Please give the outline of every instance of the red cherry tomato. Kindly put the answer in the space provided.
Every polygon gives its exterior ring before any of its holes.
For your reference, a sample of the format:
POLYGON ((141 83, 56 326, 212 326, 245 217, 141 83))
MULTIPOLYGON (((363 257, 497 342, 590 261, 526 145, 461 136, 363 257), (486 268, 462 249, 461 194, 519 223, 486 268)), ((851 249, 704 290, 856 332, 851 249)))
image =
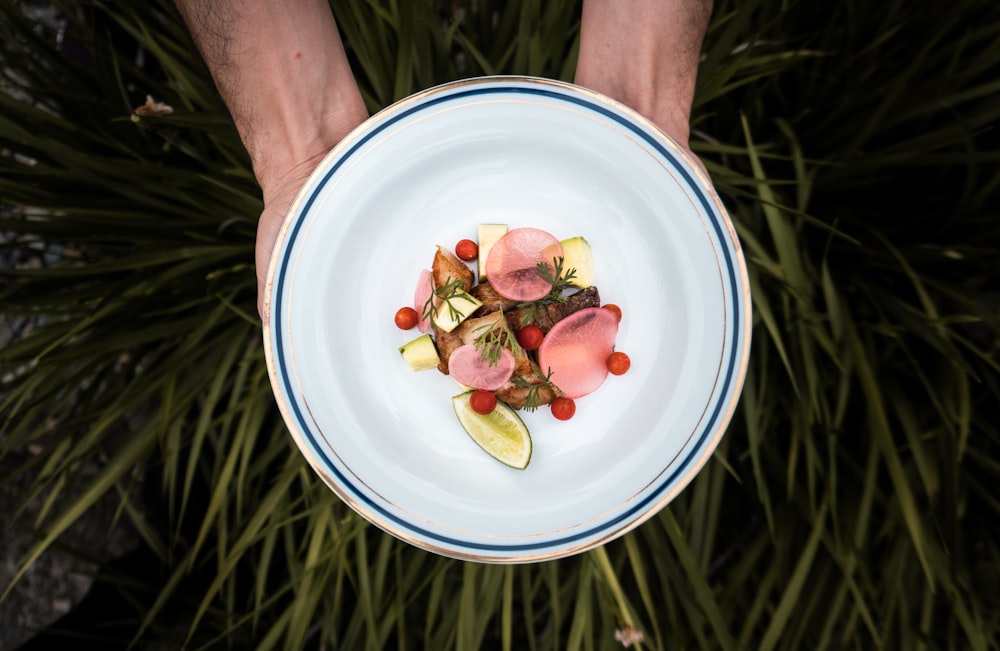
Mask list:
POLYGON ((607 367, 609 372, 614 375, 622 375, 628 371, 630 367, 630 357, 624 352, 615 351, 607 358, 607 367))
POLYGON ((491 413, 495 409, 497 402, 496 397, 494 393, 486 390, 475 390, 470 397, 470 407, 477 413, 484 415, 491 413))
POLYGON ((536 350, 541 344, 544 337, 544 334, 539 326, 532 324, 520 329, 517 334, 517 340, 521 347, 528 351, 536 350))
POLYGON ((403 307, 398 310, 395 315, 395 323, 397 327, 403 330, 409 330, 416 326, 419 320, 419 316, 415 309, 411 307, 403 307))
POLYGON ((576 407, 574 400, 563 396, 558 396, 550 403, 550 410, 552 414, 556 419, 565 421, 570 419, 575 415, 576 407))
POLYGON ((474 241, 467 239, 463 239, 458 242, 455 248, 456 255, 463 261, 471 261, 476 259, 478 255, 478 246, 474 241))
POLYGON ((609 310, 613 312, 617 317, 620 322, 622 318, 622 311, 620 307, 615 304, 610 303, 603 306, 604 308, 609 310))

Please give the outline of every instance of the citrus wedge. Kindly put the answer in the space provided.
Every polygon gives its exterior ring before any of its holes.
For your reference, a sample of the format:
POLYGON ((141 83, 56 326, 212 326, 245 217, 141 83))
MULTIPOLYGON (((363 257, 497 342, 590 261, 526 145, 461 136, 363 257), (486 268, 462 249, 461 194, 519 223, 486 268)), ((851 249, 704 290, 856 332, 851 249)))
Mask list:
POLYGON ((454 396, 452 400, 454 409, 460 423, 472 439, 485 451, 495 459, 508 466, 521 470, 527 467, 532 453, 532 441, 528 430, 524 423, 514 410, 504 403, 498 403, 493 411, 486 415, 477 414, 470 406, 471 391, 454 396))

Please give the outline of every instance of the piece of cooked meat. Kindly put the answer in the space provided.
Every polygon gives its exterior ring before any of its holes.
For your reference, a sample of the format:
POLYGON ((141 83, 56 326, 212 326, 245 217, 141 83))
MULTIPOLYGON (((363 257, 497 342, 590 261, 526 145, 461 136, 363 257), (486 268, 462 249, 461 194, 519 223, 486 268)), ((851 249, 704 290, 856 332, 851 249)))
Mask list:
POLYGON ((458 280, 464 284, 464 289, 468 292, 472 287, 474 276, 469 267, 450 251, 439 245, 435 254, 431 270, 431 277, 434 288, 439 289, 444 287, 450 282, 458 280))
POLYGON ((539 386, 533 407, 538 407, 551 402, 555 398, 555 393, 551 387, 547 386, 543 378, 539 373, 536 366, 524 355, 515 358, 516 362, 515 371, 510 381, 494 392, 498 399, 517 409, 523 409, 532 390, 532 386, 523 386, 524 382, 533 386, 539 386))
POLYGON ((477 310, 477 314, 484 315, 503 309, 506 313, 515 309, 520 303, 520 301, 506 298, 497 293, 488 282, 483 282, 473 287, 469 293, 482 302, 482 306, 477 310))
POLYGON ((521 308, 507 314, 507 322, 514 331, 535 322, 545 334, 560 320, 581 309, 592 307, 599 307, 601 303, 599 292, 597 286, 591 286, 566 297, 564 301, 557 301, 537 306, 521 308))

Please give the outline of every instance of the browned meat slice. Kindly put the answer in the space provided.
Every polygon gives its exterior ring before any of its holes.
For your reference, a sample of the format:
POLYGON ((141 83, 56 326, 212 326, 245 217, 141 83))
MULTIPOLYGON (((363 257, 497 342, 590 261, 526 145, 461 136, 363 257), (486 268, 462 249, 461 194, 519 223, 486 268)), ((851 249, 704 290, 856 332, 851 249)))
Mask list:
POLYGON ((449 283, 457 280, 463 282, 465 291, 470 291, 474 278, 472 271, 458 258, 450 251, 438 245, 431 269, 431 277, 434 288, 439 289, 443 288, 449 283))
POLYGON ((432 326, 435 342, 439 356, 438 370, 443 374, 448 375, 449 373, 448 361, 453 351, 459 347, 464 343, 457 329, 450 332, 445 332, 436 326, 432 326))
POLYGON ((591 307, 599 307, 601 303, 599 291, 596 286, 591 286, 566 297, 564 301, 554 302, 532 307, 521 308, 507 315, 508 321, 512 329, 516 330, 533 322, 546 332, 558 321, 579 310, 591 307))
POLYGON ((474 286, 469 293, 482 302, 483 305, 478 309, 477 313, 483 315, 491 313, 501 309, 507 312, 511 311, 519 305, 520 301, 506 298, 497 293, 487 281, 474 286))
POLYGON ((555 394, 552 388, 548 386, 538 371, 536 366, 526 357, 517 357, 517 362, 512 380, 494 392, 499 400, 505 402, 515 409, 521 409, 525 407, 529 396, 532 392, 532 387, 539 387, 535 393, 534 408, 550 403, 554 399, 555 394), (526 383, 533 386, 522 386, 526 383))

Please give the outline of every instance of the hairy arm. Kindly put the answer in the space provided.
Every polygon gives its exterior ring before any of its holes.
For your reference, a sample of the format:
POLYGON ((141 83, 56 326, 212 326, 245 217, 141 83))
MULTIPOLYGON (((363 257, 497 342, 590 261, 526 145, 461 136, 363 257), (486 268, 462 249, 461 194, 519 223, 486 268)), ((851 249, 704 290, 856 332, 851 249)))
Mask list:
POLYGON ((278 231, 300 187, 327 152, 368 115, 352 73, 327 0, 298 0, 290 4, 260 0, 176 0, 176 4, 219 90, 252 161, 254 173, 261 187, 265 206, 259 221, 256 248, 259 309, 263 310, 264 280, 278 231))
MULTIPOLYGON (((265 0, 174 0, 228 108, 252 162, 254 173, 261 187, 265 206, 259 221, 256 246, 259 309, 265 323, 268 319, 263 301, 268 264, 280 227, 300 187, 330 149, 368 116, 341 42, 328 0, 297 0, 291 7, 265 0)), ((688 145, 690 116, 701 45, 711 12, 711 0, 585 0, 576 82, 625 103, 653 120, 684 147, 688 145)))
POLYGON ((712 11, 712 0, 585 0, 582 13, 581 40, 575 83, 616 99, 650 118, 682 146, 687 147, 690 133, 690 118, 701 47, 712 11))

